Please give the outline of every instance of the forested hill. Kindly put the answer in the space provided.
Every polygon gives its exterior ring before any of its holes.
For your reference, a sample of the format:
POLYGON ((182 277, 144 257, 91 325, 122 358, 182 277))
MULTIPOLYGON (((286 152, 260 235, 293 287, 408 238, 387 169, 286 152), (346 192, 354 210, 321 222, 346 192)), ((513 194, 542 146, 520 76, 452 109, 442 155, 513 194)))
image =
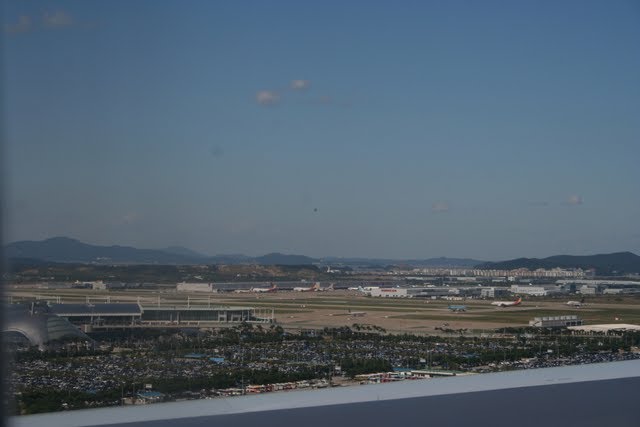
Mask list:
POLYGON ((572 268, 595 269, 597 275, 614 275, 640 273, 640 256, 630 252, 617 252, 619 253, 601 254, 585 256, 559 255, 540 259, 536 258, 521 258, 498 262, 489 262, 478 265, 477 268, 484 269, 509 269, 526 268, 532 270, 540 268, 550 269, 551 268, 572 268))
POLYGON ((20 241, 8 244, 4 249, 6 257, 10 259, 28 259, 35 261, 62 263, 125 264, 193 265, 198 264, 239 264, 286 265, 308 265, 317 261, 312 258, 300 255, 290 255, 274 253, 258 257, 249 257, 242 255, 229 255, 207 256, 183 247, 171 247, 163 249, 140 249, 132 247, 115 245, 109 246, 94 245, 81 242, 75 239, 64 237, 57 237, 39 241, 20 241))

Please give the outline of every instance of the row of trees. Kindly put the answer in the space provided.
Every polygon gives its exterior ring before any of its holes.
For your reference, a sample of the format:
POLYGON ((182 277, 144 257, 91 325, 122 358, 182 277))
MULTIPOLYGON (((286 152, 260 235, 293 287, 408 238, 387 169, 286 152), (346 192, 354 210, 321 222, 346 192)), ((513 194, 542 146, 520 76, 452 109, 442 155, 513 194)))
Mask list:
MULTIPOLYGON (((233 328, 222 329, 210 334, 178 334, 153 336, 155 350, 164 349, 169 360, 172 354, 200 348, 211 348, 224 344, 244 344, 250 347, 253 343, 290 340, 300 340, 318 343, 326 342, 326 357, 322 365, 293 366, 283 362, 279 366, 268 369, 246 369, 242 367, 225 367, 216 372, 200 377, 156 378, 135 379, 137 383, 152 383, 155 389, 168 394, 190 391, 239 387, 250 384, 264 384, 305 380, 330 377, 334 363, 339 364, 346 375, 352 377, 361 374, 392 371, 393 367, 388 360, 374 357, 358 357, 355 353, 343 352, 339 357, 352 356, 337 360, 330 350, 340 340, 347 344, 360 340, 379 346, 393 347, 400 350, 407 348, 407 356, 396 362, 408 367, 416 368, 425 363, 421 358, 427 357, 427 365, 451 369, 466 368, 504 361, 511 361, 544 355, 551 348, 553 356, 563 357, 602 352, 616 352, 621 349, 628 350, 633 346, 640 346, 640 333, 624 333, 620 337, 559 335, 551 334, 535 334, 524 330, 512 331, 514 339, 498 339, 471 337, 439 337, 408 335, 388 335, 376 333, 355 323, 353 327, 327 328, 309 333, 290 334, 274 324, 268 327, 244 324, 233 328), (423 350, 424 354, 417 354, 417 349, 423 350)), ((33 413, 89 406, 111 405, 118 402, 124 390, 132 390, 133 383, 125 382, 115 389, 94 393, 40 389, 24 390, 19 399, 18 412, 33 413)), ((73 363, 75 357, 98 353, 83 349, 70 353, 49 352, 44 354, 38 351, 18 353, 17 357, 23 360, 50 358, 63 358, 73 363)), ((124 340, 150 338, 136 333, 128 337, 119 337, 124 340)))
POLYGON ((258 385, 299 381, 325 377, 330 375, 333 365, 319 366, 314 369, 305 369, 289 372, 283 372, 277 369, 262 370, 240 369, 200 377, 146 378, 133 382, 124 382, 118 387, 95 393, 90 393, 78 391, 64 391, 48 388, 34 389, 25 391, 20 394, 12 408, 14 414, 29 414, 58 411, 66 409, 79 409, 89 407, 116 405, 125 394, 132 390, 138 389, 141 384, 152 384, 155 391, 167 394, 172 394, 190 391, 195 392, 203 390, 222 389, 235 387, 242 388, 250 384, 258 385))
POLYGON ((383 372, 389 372, 393 370, 393 367, 388 360, 376 358, 360 359, 353 359, 349 358, 341 361, 340 365, 345 375, 351 378, 355 377, 356 375, 383 372))

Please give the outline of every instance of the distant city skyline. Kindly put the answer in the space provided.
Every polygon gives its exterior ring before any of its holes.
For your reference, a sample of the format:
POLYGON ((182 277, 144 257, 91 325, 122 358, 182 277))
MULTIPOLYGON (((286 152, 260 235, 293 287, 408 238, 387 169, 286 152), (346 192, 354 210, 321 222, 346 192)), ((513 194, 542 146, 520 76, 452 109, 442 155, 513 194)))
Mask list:
POLYGON ((622 1, 457 2, 347 3, 329 1, 311 5, 294 2, 160 2, 111 3, 25 0, 4 2, 2 64, 6 141, 3 158, 7 241, 38 240, 62 235, 93 244, 159 248, 178 245, 210 255, 240 253, 253 256, 274 252, 305 255, 407 259, 449 257, 494 260, 567 254, 579 255, 628 251, 640 254, 640 171, 637 165, 640 153, 640 4, 622 1))

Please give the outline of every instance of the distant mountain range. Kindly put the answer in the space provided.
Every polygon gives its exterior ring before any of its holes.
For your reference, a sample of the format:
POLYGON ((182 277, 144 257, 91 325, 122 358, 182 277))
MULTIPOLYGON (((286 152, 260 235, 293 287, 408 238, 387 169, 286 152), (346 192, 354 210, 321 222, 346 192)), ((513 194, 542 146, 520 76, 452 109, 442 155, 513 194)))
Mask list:
POLYGON ((5 256, 10 259, 18 259, 34 261, 62 263, 127 264, 189 265, 198 264, 249 264, 272 265, 299 265, 322 264, 334 267, 347 266, 351 267, 362 266, 378 267, 393 266, 409 266, 426 268, 443 267, 453 267, 490 269, 541 268, 571 268, 594 269, 598 275, 612 275, 634 273, 640 273, 640 257, 630 252, 625 252, 587 256, 578 256, 562 255, 539 259, 535 258, 521 258, 498 262, 485 262, 472 259, 447 258, 415 259, 408 260, 328 257, 318 259, 305 256, 274 253, 256 257, 252 257, 240 254, 207 256, 183 247, 174 246, 162 249, 141 249, 125 246, 103 246, 87 244, 67 237, 56 237, 40 241, 22 241, 11 243, 5 246, 5 256))
POLYGON ((190 249, 179 246, 171 246, 160 250, 163 252, 176 255, 199 258, 206 258, 207 256, 197 252, 190 249))
POLYGON ((489 262, 478 265, 477 268, 486 269, 507 269, 526 268, 531 270, 541 268, 572 268, 595 269, 597 275, 614 275, 636 273, 640 273, 640 256, 634 254, 630 252, 619 252, 617 253, 583 256, 559 255, 540 259, 536 258, 520 258, 506 261, 496 262, 489 262))
POLYGON ((443 257, 424 259, 410 259, 404 260, 380 258, 351 258, 325 257, 320 259, 321 263, 335 265, 362 266, 374 266, 407 265, 416 267, 431 268, 441 267, 445 268, 450 267, 454 267, 469 268, 485 262, 479 260, 464 258, 451 258, 443 257))
POLYGON ((25 258, 51 262, 74 263, 134 264, 191 264, 200 257, 196 256, 162 250, 146 249, 140 249, 124 246, 100 246, 87 244, 74 239, 63 237, 56 237, 40 241, 22 241, 11 243, 5 246, 5 257, 10 258, 25 258))
POLYGON ((62 263, 134 264, 237 264, 292 265, 303 265, 317 262, 312 258, 299 255, 289 255, 277 253, 268 254, 260 257, 250 257, 243 255, 227 255, 207 256, 186 248, 175 246, 163 249, 141 249, 125 246, 102 246, 87 244, 74 239, 63 237, 57 237, 39 241, 22 241, 11 243, 5 246, 5 256, 10 259, 26 259, 62 263))
POLYGON ((57 237, 39 241, 19 241, 5 245, 5 253, 7 258, 33 261, 64 263, 130 264, 244 264, 277 265, 306 265, 320 263, 341 266, 374 266, 407 265, 419 267, 470 267, 483 262, 477 260, 449 258, 437 258, 421 260, 375 259, 359 258, 345 258, 331 257, 319 259, 309 257, 302 255, 291 255, 279 253, 272 253, 256 257, 252 257, 240 254, 208 256, 183 247, 175 246, 162 249, 141 249, 125 246, 103 246, 87 244, 67 237, 57 237))
POLYGON ((252 258, 252 263, 264 265, 307 265, 312 264, 318 262, 318 260, 306 256, 300 255, 287 255, 279 253, 271 253, 263 256, 252 258))

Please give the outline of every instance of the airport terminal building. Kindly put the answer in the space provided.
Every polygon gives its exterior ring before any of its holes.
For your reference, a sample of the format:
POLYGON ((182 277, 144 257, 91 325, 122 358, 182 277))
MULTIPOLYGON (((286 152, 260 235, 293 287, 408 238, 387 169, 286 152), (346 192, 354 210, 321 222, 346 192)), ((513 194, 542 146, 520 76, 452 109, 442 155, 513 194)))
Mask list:
POLYGON ((213 322, 220 323, 240 323, 244 322, 255 323, 270 323, 274 321, 274 313, 272 309, 262 309, 250 307, 220 306, 190 306, 186 307, 174 306, 141 306, 141 322, 146 324, 153 323, 186 324, 201 323, 199 322, 209 323, 213 322))
POLYGON ((66 318, 56 315, 46 304, 38 303, 12 304, 3 307, 5 314, 5 320, 2 331, 4 344, 23 346, 36 346, 43 350, 53 343, 61 343, 69 340, 91 342, 90 338, 82 332, 66 318))
POLYGON ((10 342, 33 345, 45 348, 49 342, 70 339, 91 340, 82 332, 89 332, 95 329, 161 327, 203 327, 234 323, 271 323, 275 322, 273 309, 235 306, 168 306, 154 305, 146 306, 136 303, 58 304, 32 303, 28 304, 11 304, 6 307, 7 319, 2 331, 10 342))

